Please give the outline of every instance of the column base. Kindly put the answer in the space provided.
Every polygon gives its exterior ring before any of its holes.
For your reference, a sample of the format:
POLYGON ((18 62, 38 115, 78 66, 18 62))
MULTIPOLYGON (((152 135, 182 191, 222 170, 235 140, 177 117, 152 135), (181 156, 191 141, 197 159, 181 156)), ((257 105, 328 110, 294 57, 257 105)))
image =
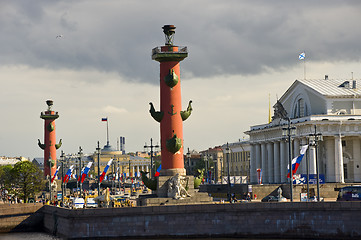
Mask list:
POLYGON ((160 176, 175 176, 177 174, 182 175, 186 175, 186 169, 184 168, 176 168, 172 169, 161 169, 160 172, 160 176))

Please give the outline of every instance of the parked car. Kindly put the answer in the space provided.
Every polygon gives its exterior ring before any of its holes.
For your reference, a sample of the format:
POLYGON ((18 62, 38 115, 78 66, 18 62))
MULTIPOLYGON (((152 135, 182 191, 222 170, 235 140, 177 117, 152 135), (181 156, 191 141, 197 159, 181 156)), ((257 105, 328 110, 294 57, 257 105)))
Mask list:
POLYGON ((355 186, 350 186, 344 187, 340 189, 339 190, 337 201, 361 201, 361 186, 359 185, 355 186))
POLYGON ((263 202, 284 202, 288 200, 286 198, 281 196, 280 198, 275 196, 269 195, 265 197, 260 201, 263 202))
POLYGON ((98 205, 94 198, 90 197, 89 196, 86 200, 86 207, 89 208, 97 208, 98 206, 98 205))
POLYGON ((73 209, 84 208, 84 202, 85 204, 84 198, 75 198, 73 201, 72 207, 73 209))

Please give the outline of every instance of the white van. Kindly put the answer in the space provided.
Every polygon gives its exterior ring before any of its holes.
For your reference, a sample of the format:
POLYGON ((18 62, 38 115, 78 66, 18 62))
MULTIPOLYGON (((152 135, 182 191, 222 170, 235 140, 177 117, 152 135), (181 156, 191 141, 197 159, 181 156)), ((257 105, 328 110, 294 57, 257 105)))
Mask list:
POLYGON ((89 208, 97 208, 98 206, 98 205, 94 199, 95 198, 87 198, 86 203, 86 207, 89 208))
POLYGON ((76 209, 80 208, 84 208, 84 202, 85 204, 84 198, 75 198, 73 204, 73 208, 76 209))

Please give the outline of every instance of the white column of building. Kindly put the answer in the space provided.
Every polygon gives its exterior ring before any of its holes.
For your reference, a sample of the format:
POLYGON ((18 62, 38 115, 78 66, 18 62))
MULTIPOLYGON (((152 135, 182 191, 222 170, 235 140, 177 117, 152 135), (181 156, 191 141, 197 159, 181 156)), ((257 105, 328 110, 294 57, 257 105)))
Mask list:
POLYGON ((335 178, 336 182, 343 183, 344 183, 344 178, 343 159, 342 142, 340 134, 339 136, 338 134, 336 137, 335 135, 335 178))
POLYGON ((252 144, 251 146, 250 159, 250 182, 253 183, 257 183, 257 175, 256 168, 257 170, 256 163, 256 144, 252 144))
POLYGON ((354 182, 361 182, 361 152, 360 139, 358 138, 354 138, 353 141, 353 152, 354 170, 354 182))
MULTIPOLYGON (((293 155, 292 159, 300 155, 300 139, 298 138, 294 138, 293 145, 293 155)), ((299 168, 296 173, 293 174, 297 174, 301 173, 299 171, 299 168)))
POLYGON ((135 166, 132 166, 132 177, 135 177, 135 166))
POLYGON ((272 142, 268 142, 267 145, 267 151, 268 169, 268 182, 270 183, 274 183, 274 157, 273 144, 272 142))
POLYGON ((262 178, 262 183, 269 183, 268 178, 268 169, 267 158, 267 154, 266 143, 264 142, 262 143, 261 144, 261 160, 262 178))
MULTIPOLYGON (((299 167, 299 173, 302 174, 306 174, 307 172, 307 161, 306 157, 307 158, 306 154, 308 154, 309 150, 306 151, 308 152, 306 152, 304 157, 303 158, 299 167)), ((307 140, 307 139, 303 137, 302 139, 301 137, 301 146, 308 145, 307 140)))
MULTIPOLYGON (((262 168, 261 165, 262 167, 261 163, 262 165, 261 156, 261 144, 256 144, 256 170, 257 172, 257 169, 261 169, 262 168)), ((258 183, 258 175, 256 172, 256 183, 258 183)))
POLYGON ((274 151, 273 149, 274 155, 273 159, 274 161, 273 165, 274 167, 274 183, 279 183, 281 182, 280 173, 280 143, 279 141, 275 141, 273 147, 274 145, 274 151))
POLYGON ((281 141, 280 144, 280 179, 281 183, 283 183, 287 181, 287 165, 288 159, 287 142, 283 141, 281 141))
MULTIPOLYGON (((335 173, 335 140, 331 137, 327 137, 325 141, 326 151, 326 168, 325 181, 328 182, 336 182, 335 173)), ((321 162, 319 161, 318 161, 319 163, 321 162)))
POLYGON ((140 177, 140 168, 138 164, 137 169, 137 177, 140 177))
POLYGON ((308 150, 309 162, 309 173, 312 174, 316 174, 316 152, 315 147, 313 144, 311 147, 310 145, 308 150))
POLYGON ((297 157, 298 155, 299 157, 300 151, 300 139, 298 138, 294 138, 293 145, 293 158, 297 157))
POLYGON ((149 167, 150 166, 146 165, 146 172, 149 172, 149 167))

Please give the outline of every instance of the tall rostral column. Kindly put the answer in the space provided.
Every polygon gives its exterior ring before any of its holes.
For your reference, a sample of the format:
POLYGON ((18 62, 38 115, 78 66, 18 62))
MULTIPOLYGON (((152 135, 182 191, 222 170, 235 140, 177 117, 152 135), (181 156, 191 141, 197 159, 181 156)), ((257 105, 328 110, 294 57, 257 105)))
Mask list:
POLYGON ((40 118, 44 119, 44 144, 41 143, 40 139, 38 139, 38 144, 40 148, 44 150, 44 174, 45 176, 49 175, 49 168, 51 164, 51 176, 53 176, 56 170, 56 150, 60 148, 62 144, 61 138, 58 144, 56 144, 56 134, 55 119, 59 118, 58 112, 54 112, 51 108, 52 108, 53 102, 52 100, 47 100, 46 103, 48 105, 48 109, 46 111, 42 112, 41 113, 40 118))
POLYGON ((160 111, 155 111, 153 104, 151 103, 150 113, 155 120, 160 122, 161 144, 161 159, 162 169, 159 174, 162 176, 173 176, 178 173, 181 175, 186 175, 186 171, 184 167, 183 150, 183 125, 182 121, 186 120, 192 112, 191 101, 189 101, 189 105, 186 111, 182 111, 181 96, 181 87, 179 62, 186 58, 188 56, 187 47, 174 46, 173 41, 176 27, 173 25, 163 25, 163 31, 165 35, 165 46, 157 47, 152 50, 152 59, 160 62, 160 111))

